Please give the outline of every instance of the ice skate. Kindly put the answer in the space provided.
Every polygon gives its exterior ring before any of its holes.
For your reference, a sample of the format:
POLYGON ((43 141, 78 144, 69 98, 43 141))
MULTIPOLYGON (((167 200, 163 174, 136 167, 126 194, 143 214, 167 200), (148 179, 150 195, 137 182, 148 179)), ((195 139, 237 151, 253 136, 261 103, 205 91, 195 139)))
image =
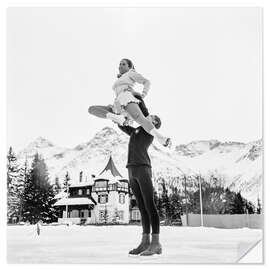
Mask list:
POLYGON ((162 248, 161 244, 157 243, 159 244, 150 244, 150 245, 146 250, 141 253, 140 252, 140 256, 151 256, 156 254, 158 255, 162 254, 162 248))
POLYGON ((152 234, 152 240, 150 245, 146 250, 141 253, 140 252, 140 256, 147 256, 160 255, 162 252, 162 247, 159 241, 159 234, 152 234))
POLYGON ((143 234, 141 242, 138 247, 133 249, 129 251, 129 256, 137 256, 142 252, 146 250, 150 245, 150 238, 149 234, 143 234))

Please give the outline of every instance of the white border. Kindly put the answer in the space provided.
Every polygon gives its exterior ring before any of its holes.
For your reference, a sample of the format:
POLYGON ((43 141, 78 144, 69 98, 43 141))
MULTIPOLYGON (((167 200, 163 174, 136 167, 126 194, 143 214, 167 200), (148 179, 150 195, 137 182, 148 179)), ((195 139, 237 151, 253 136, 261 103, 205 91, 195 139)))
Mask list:
MULTIPOLYGON (((1 125, 0 132, 0 177, 1 189, 0 204, 1 208, 0 215, 0 244, 0 260, 1 268, 16 269, 32 269, 36 268, 43 269, 63 269, 94 268, 99 268, 108 267, 117 269, 138 268, 138 264, 109 264, 103 265, 99 264, 75 265, 50 265, 46 264, 18 265, 12 265, 6 264, 6 180, 6 89, 6 61, 2 61, 6 58, 6 8, 9 7, 19 6, 23 7, 32 6, 43 7, 47 6, 58 7, 67 7, 76 6, 89 7, 93 6, 98 7, 132 7, 136 6, 145 7, 237 7, 263 7, 264 22, 263 24, 264 32, 263 36, 264 44, 263 58, 264 64, 264 80, 263 84, 264 90, 264 136, 265 160, 269 160, 269 148, 267 142, 269 135, 269 125, 266 120, 268 115, 270 115, 270 107, 269 86, 267 74, 269 74, 269 51, 265 48, 270 48, 270 32, 268 28, 270 24, 270 1, 265 0, 249 1, 226 1, 216 0, 212 1, 194 0, 183 1, 179 0, 139 0, 135 1, 127 0, 116 1, 92 0, 81 0, 77 1, 73 0, 51 0, 45 1, 39 0, 25 1, 21 0, 13 1, 2 1, 0 2, 1 38, 0 46, 1 56, 0 67, 1 71, 0 82, 1 82, 0 93, 0 121, 1 125)), ((166 268, 185 268, 194 269, 192 268, 206 269, 219 267, 221 269, 228 267, 232 268, 241 267, 249 268, 262 267, 266 267, 268 262, 264 255, 265 265, 228 265, 224 264, 218 265, 207 265, 201 264, 197 265, 171 264, 156 264, 150 265, 148 264, 140 265, 139 268, 150 267, 154 267, 159 269, 166 268)), ((268 223, 269 215, 267 215, 268 207, 268 195, 269 185, 267 179, 268 173, 268 169, 265 165, 264 170, 264 194, 264 198, 265 228, 269 228, 268 223)), ((267 230, 264 235, 264 246, 267 250, 268 245, 267 238, 267 230)))

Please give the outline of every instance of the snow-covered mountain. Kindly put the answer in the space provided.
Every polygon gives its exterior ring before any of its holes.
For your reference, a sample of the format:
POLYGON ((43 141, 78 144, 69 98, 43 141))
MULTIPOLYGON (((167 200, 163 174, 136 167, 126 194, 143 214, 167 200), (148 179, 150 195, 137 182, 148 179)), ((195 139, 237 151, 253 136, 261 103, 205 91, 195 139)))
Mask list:
MULTIPOLYGON (((161 146, 154 143, 150 146, 149 153, 151 158, 154 176, 162 175, 167 179, 174 177, 199 173, 203 175, 208 175, 212 172, 218 173, 224 177, 226 186, 234 190, 241 190, 243 196, 255 203, 258 196, 262 199, 262 150, 263 152, 262 140, 247 143, 235 142, 220 142, 217 140, 202 140, 200 141, 194 141, 186 145, 181 144, 172 151, 167 151, 161 146)), ((24 162, 26 155, 30 160, 37 151, 43 156, 47 164, 52 182, 57 175, 61 183, 66 172, 68 171, 74 183, 79 181, 79 172, 83 170, 83 180, 90 181, 92 174, 98 175, 105 167, 111 154, 118 169, 123 177, 127 177, 127 171, 125 167, 127 159, 128 136, 119 130, 115 130, 112 128, 106 127, 96 133, 90 141, 79 144, 73 148, 66 148, 58 147, 44 138, 39 137, 18 153, 18 159, 24 162)))

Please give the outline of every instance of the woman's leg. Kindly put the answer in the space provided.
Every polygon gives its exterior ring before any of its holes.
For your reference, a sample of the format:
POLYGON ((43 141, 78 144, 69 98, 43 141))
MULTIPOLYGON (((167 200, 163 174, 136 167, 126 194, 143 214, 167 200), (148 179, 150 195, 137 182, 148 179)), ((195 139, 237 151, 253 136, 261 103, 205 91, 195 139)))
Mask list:
POLYGON ((144 128, 145 132, 146 131, 153 136, 163 145, 165 144, 168 138, 163 136, 159 133, 158 134, 157 130, 153 124, 149 119, 144 116, 138 104, 134 102, 131 102, 125 106, 125 109, 134 120, 135 121, 144 128))
POLYGON ((107 115, 109 113, 113 113, 112 107, 108 105, 109 106, 105 106, 95 105, 94 106, 90 106, 88 109, 88 112, 91 114, 96 116, 100 118, 107 118, 106 114, 107 115))
POLYGON ((88 110, 89 113, 100 118, 109 119, 121 125, 124 123, 125 119, 126 118, 122 115, 118 115, 113 112, 112 107, 111 105, 105 106, 95 105, 89 107, 88 110))

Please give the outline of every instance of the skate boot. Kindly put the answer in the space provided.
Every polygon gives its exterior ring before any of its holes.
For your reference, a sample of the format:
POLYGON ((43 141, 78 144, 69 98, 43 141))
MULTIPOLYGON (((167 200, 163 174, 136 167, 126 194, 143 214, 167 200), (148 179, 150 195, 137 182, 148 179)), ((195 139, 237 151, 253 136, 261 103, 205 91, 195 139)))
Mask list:
POLYGON ((126 119, 126 117, 121 114, 110 113, 110 112, 106 114, 106 118, 107 118, 111 120, 117 124, 121 125, 121 126, 125 123, 126 119))
POLYGON ((159 242, 159 234, 152 234, 152 240, 149 247, 144 251, 141 254, 140 252, 140 256, 151 256, 156 254, 160 255, 162 252, 162 247, 160 243, 159 242))
POLYGON ((171 148, 172 146, 172 142, 170 138, 167 138, 164 144, 162 145, 165 147, 171 148))
POLYGON ((150 243, 150 234, 144 234, 143 232, 142 237, 142 238, 141 242, 138 247, 133 249, 129 251, 129 255, 132 256, 136 256, 138 255, 149 247, 150 243))

